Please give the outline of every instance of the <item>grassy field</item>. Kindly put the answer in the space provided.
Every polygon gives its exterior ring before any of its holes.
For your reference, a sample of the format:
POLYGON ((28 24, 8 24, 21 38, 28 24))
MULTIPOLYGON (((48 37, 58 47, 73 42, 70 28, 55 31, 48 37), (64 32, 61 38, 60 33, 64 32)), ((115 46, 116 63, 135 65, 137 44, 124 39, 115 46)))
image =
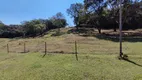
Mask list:
POLYGON ((75 56, 71 54, 49 54, 44 58, 41 57, 43 56, 39 53, 32 53, 30 54, 1 54, 0 63, 0 80, 142 80, 142 66, 140 65, 142 62, 142 56, 134 56, 134 55, 129 57, 131 61, 135 62, 134 63, 125 61, 123 60, 119 60, 117 59, 117 55, 98 55, 84 54, 80 54, 79 57, 79 61, 76 61, 75 56))
POLYGON ((123 42, 123 52, 129 56, 129 60, 120 60, 118 59, 119 51, 119 43, 114 41, 102 39, 99 39, 93 36, 87 37, 80 36, 76 34, 69 34, 65 33, 68 31, 64 30, 62 31, 64 35, 58 36, 53 36, 51 35, 55 33, 52 30, 49 34, 39 38, 17 39, 0 39, 0 80, 142 80, 142 42, 138 41, 134 42, 131 42, 127 41, 123 42), (78 47, 78 56, 79 60, 77 62, 75 55, 73 54, 67 54, 69 53, 73 53, 74 51, 74 41, 77 41, 78 47), (44 52, 44 42, 47 42, 47 46, 48 54, 43 59, 42 56, 44 52), (22 53, 23 51, 23 43, 26 42, 26 48, 29 53, 22 53), (9 44, 10 49, 10 53, 8 54, 6 50, 6 44, 9 44), (64 54, 55 54, 59 52, 61 52, 64 54))

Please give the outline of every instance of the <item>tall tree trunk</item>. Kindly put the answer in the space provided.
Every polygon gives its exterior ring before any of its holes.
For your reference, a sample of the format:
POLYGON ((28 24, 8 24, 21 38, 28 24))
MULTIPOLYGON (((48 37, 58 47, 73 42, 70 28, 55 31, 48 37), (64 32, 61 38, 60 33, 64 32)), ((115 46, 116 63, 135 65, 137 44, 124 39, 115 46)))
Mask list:
POLYGON ((116 32, 116 28, 114 28, 114 32, 116 32))
POLYGON ((80 30, 78 29, 79 25, 76 25, 76 31, 80 30))
POLYGON ((78 24, 76 27, 76 28, 78 32, 78 24))
POLYGON ((98 28, 98 31, 100 35, 101 33, 101 28, 98 28))

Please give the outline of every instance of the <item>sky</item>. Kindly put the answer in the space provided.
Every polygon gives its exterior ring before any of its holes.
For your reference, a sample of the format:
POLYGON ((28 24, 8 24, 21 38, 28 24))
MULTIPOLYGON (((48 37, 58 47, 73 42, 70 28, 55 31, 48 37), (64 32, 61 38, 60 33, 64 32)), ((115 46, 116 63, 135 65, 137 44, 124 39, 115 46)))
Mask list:
POLYGON ((0 0, 0 21, 1 21, 5 24, 9 25, 10 24, 19 24, 23 21, 25 21, 29 20, 42 18, 43 19, 48 19, 48 18, 53 16, 54 15, 59 12, 62 12, 67 20, 67 21, 69 25, 69 26, 73 26, 74 25, 73 23, 73 19, 70 18, 66 12, 66 8, 67 9, 69 8, 71 4, 79 2, 83 2, 83 0, 0 0))

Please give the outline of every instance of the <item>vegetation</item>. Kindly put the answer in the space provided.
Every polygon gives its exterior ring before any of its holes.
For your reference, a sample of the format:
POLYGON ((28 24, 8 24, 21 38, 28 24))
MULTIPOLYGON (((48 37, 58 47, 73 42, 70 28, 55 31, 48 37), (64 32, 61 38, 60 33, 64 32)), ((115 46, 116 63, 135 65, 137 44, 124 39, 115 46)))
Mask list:
MULTIPOLYGON (((85 79, 94 80, 94 79, 99 80, 107 80, 105 79, 114 80, 127 80, 125 79, 134 80, 141 80, 142 78, 142 71, 141 73, 142 68, 139 66, 138 66, 126 61, 121 61, 117 59, 115 55, 98 55, 84 54, 80 54, 79 57, 79 61, 76 61, 74 55, 68 54, 55 54, 57 55, 52 54, 48 55, 43 58, 41 57, 43 56, 37 53, 32 53, 30 54, 1 54, 0 63, 0 71, 1 71, 0 75, 0 79, 3 80, 47 80, 64 80, 62 79, 71 80, 81 80, 85 79)), ((142 59, 137 56, 134 56, 130 58, 130 59, 138 63, 141 63, 142 59)))
MULTIPOLYGON (((89 27, 93 27, 98 29, 99 33, 101 33, 101 29, 114 29, 115 32, 118 27, 119 19, 119 7, 118 0, 84 0, 84 4, 80 3, 71 4, 70 8, 66 10, 70 16, 74 18, 74 22, 77 23, 77 27, 84 27, 88 28, 89 27)), ((123 14, 123 18, 122 16, 123 22, 123 29, 137 29, 142 28, 142 23, 140 22, 142 18, 142 10, 141 6, 142 4, 142 0, 122 0, 123 10, 122 9, 123 14)))
POLYGON ((39 35, 42 35, 46 32, 52 29, 61 28, 65 27, 67 24, 67 22, 62 13, 58 12, 60 13, 57 13, 56 15, 49 19, 36 19, 29 21, 23 21, 21 25, 5 25, 4 23, 0 22, 0 37, 4 38, 8 38, 21 37, 35 37, 39 35))
POLYGON ((81 3, 77 3, 75 4, 71 4, 70 8, 66 10, 68 11, 66 12, 70 15, 71 15, 72 18, 74 18, 74 22, 76 25, 77 30, 78 28, 78 27, 80 24, 80 19, 79 19, 81 15, 83 8, 84 8, 82 4, 81 3))
MULTIPOLYGON (((94 37, 93 35, 89 37, 84 37, 83 35, 71 34, 73 33, 67 34, 67 33, 73 29, 65 28, 61 28, 60 30, 65 33, 65 34, 58 36, 52 36, 52 34, 56 33, 56 30, 50 30, 47 35, 37 38, 16 39, 16 38, 12 39, 8 39, 2 38, 0 40, 0 72, 0 80, 54 80, 64 80, 62 79, 69 80, 84 80, 82 79, 89 80, 127 80, 125 79, 132 80, 141 80, 142 78, 142 57, 141 59, 142 55, 141 53, 142 51, 141 46, 142 48, 142 42, 138 40, 132 42, 128 40, 127 42, 127 40, 123 42, 123 48, 124 54, 127 54, 128 56, 129 61, 125 60, 119 60, 117 57, 119 53, 118 51, 119 45, 118 41, 105 40, 94 37), (78 59, 80 60, 76 61, 76 59, 75 54, 69 54, 74 52, 74 43, 75 39, 77 41, 78 51, 78 59), (47 51, 48 51, 47 55, 43 58, 42 58, 44 51, 44 44, 45 40, 47 43, 47 51), (23 42, 26 42, 26 50, 30 50, 28 54, 22 53, 23 49, 23 42), (10 53, 6 53, 6 44, 9 43, 10 53), (58 53, 63 52, 65 53, 60 54, 58 53)), ((103 29, 102 32, 106 32, 103 29)), ((93 31, 97 33, 99 32, 95 31, 93 31)))
MULTIPOLYGON (((116 32, 119 26, 119 5, 118 0, 84 0, 84 2, 82 3, 77 3, 71 4, 69 8, 67 9, 67 13, 72 17, 70 18, 74 18, 74 23, 77 30, 78 30, 79 27, 92 28, 96 28, 100 34, 102 29, 112 29, 116 32)), ((64 28, 67 24, 67 22, 64 16, 61 12, 60 12, 48 19, 37 19, 29 21, 25 21, 20 25, 5 25, 4 23, 0 22, 0 37, 7 37, 9 38, 26 36, 27 37, 34 37, 45 34, 49 30, 58 28, 56 35, 59 35, 60 33, 60 28, 64 28), (14 28, 11 28, 12 27, 14 28)), ((141 24, 142 18, 142 9, 141 4, 142 6, 142 0, 122 0, 122 8, 123 6, 122 13, 122 18, 123 30, 127 30, 131 29, 135 30, 136 29, 141 29, 142 27, 142 22, 141 24)))
POLYGON ((64 15, 60 12, 51 17, 47 19, 36 19, 28 21, 24 21, 18 25, 7 25, 0 21, 0 80, 142 80, 142 53, 141 55, 142 49, 141 50, 142 45, 142 22, 141 24, 142 18, 142 0, 122 0, 122 7, 123 7, 122 11, 123 15, 122 19, 123 29, 122 33, 123 37, 123 52, 124 54, 122 59, 118 58, 119 50, 119 32, 117 32, 118 25, 119 21, 119 7, 118 0, 84 0, 84 3, 77 3, 71 4, 71 6, 67 9, 67 13, 74 19, 74 23, 76 28, 65 28, 66 25, 68 25, 64 15), (77 47, 76 51, 79 53, 75 56, 75 46, 77 47), (43 53, 47 53, 47 54, 43 59, 43 53), (75 59, 78 54, 78 60, 75 59), (46 43, 47 49, 44 48, 46 43), (36 38, 30 38, 34 36, 36 38))
POLYGON ((50 20, 57 29, 58 27, 58 30, 55 35, 57 36, 61 34, 60 32, 60 28, 65 28, 65 27, 67 24, 66 20, 63 14, 61 13, 57 13, 56 15, 50 18, 50 20))

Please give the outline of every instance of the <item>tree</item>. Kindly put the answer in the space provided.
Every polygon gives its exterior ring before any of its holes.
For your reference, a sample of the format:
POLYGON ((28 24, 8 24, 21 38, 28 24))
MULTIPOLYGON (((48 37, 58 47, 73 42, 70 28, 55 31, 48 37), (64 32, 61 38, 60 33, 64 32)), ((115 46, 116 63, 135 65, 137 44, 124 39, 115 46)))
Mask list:
POLYGON ((58 30, 56 34, 58 34, 59 36, 60 32, 60 28, 64 28, 67 24, 67 22, 64 16, 60 11, 59 13, 58 13, 52 17, 51 16, 50 20, 52 23, 54 28, 58 28, 58 30))
POLYGON ((60 11, 59 13, 58 13, 49 19, 53 24, 55 26, 58 28, 61 28, 66 26, 67 24, 66 20, 64 16, 60 11))
POLYGON ((11 38, 23 36, 22 35, 21 25, 5 25, 4 23, 0 22, 0 37, 5 38, 11 38))
POLYGON ((51 29, 54 29, 53 24, 50 20, 45 20, 46 30, 47 31, 51 29))
MULTIPOLYGON (((98 29, 99 33, 101 33, 101 29, 114 29, 115 32, 118 27, 119 19, 119 6, 118 1, 120 0, 84 0, 84 4, 85 10, 89 13, 90 17, 88 18, 87 23, 89 26, 90 24, 93 25, 98 29)), ((122 19, 123 29, 134 29, 141 28, 140 25, 141 27, 141 22, 140 22, 142 18, 141 19, 142 11, 141 13, 142 9, 140 7, 141 3, 142 5, 142 0, 122 0, 123 9, 122 10, 122 19)))
POLYGON ((137 1, 132 1, 128 2, 128 1, 124 3, 123 4, 124 9, 123 10, 123 21, 124 29, 135 29, 142 28, 140 25, 141 25, 141 22, 138 22, 141 20, 142 16, 142 9, 140 8, 141 2, 138 2, 141 0, 135 0, 137 1), (130 27, 127 27, 128 26, 130 27))
POLYGON ((103 24, 105 16, 107 15, 106 12, 107 5, 107 1, 105 0, 84 0, 84 2, 85 6, 84 6, 86 10, 93 14, 94 15, 94 19, 95 17, 97 21, 95 21, 94 26, 95 24, 98 30, 100 34, 101 32, 102 25, 100 24, 103 24))
POLYGON ((46 31, 46 25, 40 22, 40 20, 30 20, 32 21, 27 21, 23 22, 23 26, 26 34, 27 35, 35 36, 40 34, 41 35, 44 31, 45 29, 46 31))
POLYGON ((74 3, 76 4, 71 4, 70 8, 68 10, 67 8, 67 13, 72 17, 70 18, 74 18, 74 25, 75 23, 77 30, 79 25, 80 25, 79 21, 80 17, 80 15, 82 12, 82 11, 84 8, 83 4, 79 3, 74 3))
POLYGON ((0 23, 0 34, 1 36, 4 31, 5 26, 3 22, 1 20, 0 23))
POLYGON ((0 28, 1 30, 4 26, 4 24, 1 20, 0 22, 0 28))
POLYGON ((115 33, 117 28, 118 28, 119 18, 119 7, 118 0, 108 0, 107 2, 109 9, 109 14, 107 18, 108 18, 109 24, 112 26, 109 28, 113 28, 115 33))
MULTIPOLYGON (((138 27, 140 23, 138 22, 141 17, 140 16, 138 12, 141 11, 140 6, 141 5, 139 5, 141 0, 122 0, 123 7, 122 12, 123 13, 122 16, 123 21, 122 19, 123 29, 135 29, 140 28, 138 27)), ((119 9, 118 0, 108 0, 108 4, 110 12, 109 15, 109 17, 108 17, 111 24, 118 24, 118 20, 120 20, 118 18, 119 14, 118 16, 119 9)), ((114 30, 115 32, 117 27, 116 26, 111 27, 115 29, 114 30)))
POLYGON ((46 31, 51 30, 49 29, 54 29, 53 25, 51 21, 47 19, 38 19, 40 22, 41 23, 46 25, 46 31))

